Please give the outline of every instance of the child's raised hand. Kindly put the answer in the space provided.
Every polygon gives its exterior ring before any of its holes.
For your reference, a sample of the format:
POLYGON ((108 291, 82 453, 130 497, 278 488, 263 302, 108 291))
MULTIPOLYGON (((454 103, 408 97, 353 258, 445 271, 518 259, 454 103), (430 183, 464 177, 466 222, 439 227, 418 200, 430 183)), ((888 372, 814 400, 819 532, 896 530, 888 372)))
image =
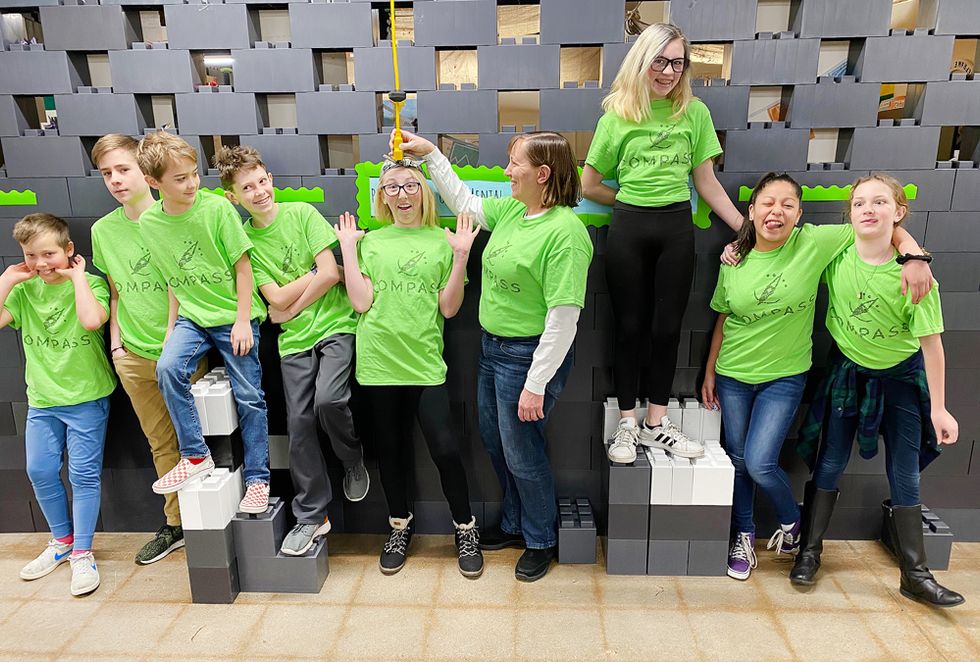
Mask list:
POLYGON ((365 231, 361 230, 358 226, 356 217, 348 212, 344 212, 339 218, 335 230, 338 240, 341 244, 354 245, 365 235, 365 231))
POLYGON ((69 264, 66 268, 54 270, 60 275, 73 280, 85 277, 85 269, 86 263, 84 257, 76 254, 69 257, 69 264))
POLYGON ((445 228, 447 240, 454 251, 454 255, 462 257, 468 256, 475 238, 480 230, 480 226, 474 223, 472 217, 468 214, 462 213, 457 216, 457 223, 455 233, 451 232, 449 228, 445 228))
MULTIPOLYGON (((405 155, 417 157, 421 157, 427 155, 435 149, 435 145, 428 140, 401 128, 402 139, 403 141, 400 146, 405 155)), ((393 143, 395 130, 392 130, 389 141, 389 149, 393 149, 393 143)))
POLYGON ((936 434, 938 444, 955 444, 958 438, 958 424, 954 417, 945 409, 933 409, 931 413, 931 418, 936 434))
POLYGON ((25 262, 21 262, 7 267, 1 276, 8 281, 12 286, 27 281, 37 275, 36 271, 29 268, 25 262))

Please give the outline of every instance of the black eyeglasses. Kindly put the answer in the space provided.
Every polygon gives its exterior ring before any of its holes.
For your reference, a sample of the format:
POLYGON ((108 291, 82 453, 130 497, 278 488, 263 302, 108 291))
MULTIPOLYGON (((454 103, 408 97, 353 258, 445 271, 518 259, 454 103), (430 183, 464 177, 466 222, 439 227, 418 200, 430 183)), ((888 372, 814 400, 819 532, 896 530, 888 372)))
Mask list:
POLYGON ((663 72, 667 67, 669 65, 675 73, 682 73, 689 65, 689 59, 687 58, 668 59, 663 57, 657 57, 653 59, 650 67, 653 72, 663 72))
POLYGON ((402 189, 406 194, 410 196, 418 193, 421 187, 420 183, 416 181, 410 181, 400 185, 393 183, 386 184, 381 187, 385 194, 390 197, 397 197, 402 189))

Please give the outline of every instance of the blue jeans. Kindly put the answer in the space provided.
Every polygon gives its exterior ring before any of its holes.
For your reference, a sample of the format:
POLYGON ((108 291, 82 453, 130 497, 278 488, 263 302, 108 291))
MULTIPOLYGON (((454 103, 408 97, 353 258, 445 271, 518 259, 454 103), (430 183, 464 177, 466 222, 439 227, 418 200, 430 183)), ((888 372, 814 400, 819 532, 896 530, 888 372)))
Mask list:
POLYGON ((255 342, 250 352, 244 356, 235 356, 230 340, 231 325, 204 328, 183 317, 178 318, 156 366, 157 379, 177 434, 181 457, 195 458, 208 456, 209 450, 203 439, 200 421, 191 391, 190 379, 200 361, 211 347, 215 347, 222 356, 237 405, 244 448, 244 481, 246 485, 270 481, 267 408, 261 384, 262 374, 258 353, 259 327, 256 320, 252 320, 251 325, 255 342))
POLYGON ((509 339, 496 337, 483 332, 478 380, 478 406, 481 437, 501 485, 503 495, 501 528, 504 532, 523 535, 528 548, 543 549, 557 545, 557 510, 554 478, 546 451, 545 425, 571 370, 573 354, 571 349, 546 389, 544 403, 544 419, 533 422, 521 422, 518 417, 518 403, 538 342, 537 338, 509 339))
POLYGON ((723 375, 717 375, 716 382, 725 431, 726 449, 735 468, 732 514, 732 532, 755 532, 753 513, 754 489, 756 484, 762 488, 774 505, 780 523, 787 524, 796 522, 800 516, 799 508, 792 492, 788 477, 779 465, 780 450, 797 411, 806 381, 806 373, 757 384, 748 384, 723 375))
POLYGON ((92 549, 93 537, 100 509, 102 463, 109 409, 109 396, 73 405, 42 408, 29 407, 25 431, 26 467, 37 499, 54 538, 62 538, 74 532, 74 548, 80 551, 92 549), (72 488, 72 506, 69 512, 66 490, 61 478, 64 450, 68 449, 68 475, 72 488))
MULTIPOLYGON (((886 456, 886 472, 890 487, 892 503, 896 506, 913 506, 920 503, 919 482, 920 475, 919 466, 922 425, 919 404, 919 392, 915 385, 891 379, 882 378, 881 383, 884 400, 881 428, 886 456)), ((835 490, 848 462, 858 423, 858 417, 841 418, 834 416, 832 412, 827 425, 825 442, 821 445, 812 481, 818 489, 835 490)))

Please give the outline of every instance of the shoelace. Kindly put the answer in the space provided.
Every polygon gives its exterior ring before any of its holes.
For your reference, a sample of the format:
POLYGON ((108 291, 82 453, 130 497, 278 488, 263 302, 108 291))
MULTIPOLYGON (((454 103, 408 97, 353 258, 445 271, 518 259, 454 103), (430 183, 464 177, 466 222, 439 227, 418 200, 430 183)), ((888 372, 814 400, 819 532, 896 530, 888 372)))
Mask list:
POLYGON ((81 569, 86 572, 95 569, 91 567, 94 565, 94 557, 90 554, 83 554, 81 555, 74 555, 70 556, 69 561, 73 572, 76 572, 76 565, 81 565, 81 569))
POLYGON ((730 556, 737 559, 747 561, 753 569, 757 566, 757 558, 748 534, 740 533, 734 541, 730 552, 730 556))
POLYGON ((359 463, 351 467, 347 470, 347 474, 352 482, 360 479, 362 475, 361 469, 362 465, 359 463))
POLYGON ((390 536, 384 547, 384 553, 392 553, 405 554, 407 546, 408 528, 403 529, 392 529, 390 536))
POLYGON ((628 444, 635 447, 637 443, 638 431, 636 428, 624 426, 619 426, 614 434, 613 441, 614 444, 628 444))
POLYGON ((671 421, 668 419, 667 425, 662 427, 664 434, 671 438, 673 442, 689 443, 690 439, 671 421))
POLYGON ((479 537, 475 527, 472 529, 463 531, 457 530, 457 543, 459 556, 477 556, 480 554, 479 549, 479 537))
POLYGON ((792 547, 794 540, 792 533, 784 531, 780 526, 767 542, 767 549, 776 549, 777 556, 781 552, 785 541, 788 541, 787 547, 792 547))

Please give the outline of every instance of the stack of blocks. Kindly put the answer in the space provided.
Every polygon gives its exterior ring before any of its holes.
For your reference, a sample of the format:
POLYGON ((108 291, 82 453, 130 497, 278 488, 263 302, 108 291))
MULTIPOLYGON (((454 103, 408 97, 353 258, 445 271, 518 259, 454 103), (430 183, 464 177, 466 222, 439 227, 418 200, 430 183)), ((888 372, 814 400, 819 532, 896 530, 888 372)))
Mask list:
POLYGON ((237 407, 230 381, 224 367, 219 367, 213 369, 194 384, 191 388, 201 425, 203 436, 230 435, 238 426, 238 418, 237 407))
POLYGON ((583 497, 572 499, 563 497, 558 500, 560 526, 558 534, 558 547, 559 563, 568 564, 594 564, 596 560, 596 528, 594 516, 588 499, 583 497))
MULTIPOLYGON (((695 399, 687 399, 683 402, 672 399, 668 406, 668 415, 690 438, 703 441, 705 448, 705 457, 694 460, 677 457, 661 449, 640 447, 635 463, 625 465, 608 462, 608 504, 607 573, 612 574, 688 575, 711 576, 724 575, 730 525, 734 468, 720 444, 720 413, 702 409, 695 399)), ((606 404, 606 439, 618 422, 619 412, 616 401, 610 398, 606 404)))

